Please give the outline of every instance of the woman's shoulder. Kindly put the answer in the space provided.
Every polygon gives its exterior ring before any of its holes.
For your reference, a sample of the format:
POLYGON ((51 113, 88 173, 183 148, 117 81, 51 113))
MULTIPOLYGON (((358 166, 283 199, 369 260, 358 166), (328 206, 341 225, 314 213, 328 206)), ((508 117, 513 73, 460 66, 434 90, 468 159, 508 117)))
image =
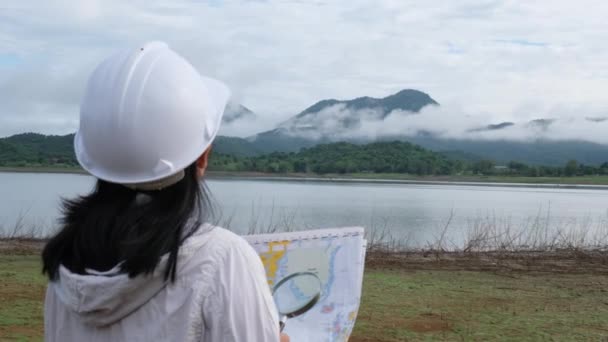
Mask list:
POLYGON ((242 237, 231 231, 225 228, 209 224, 203 224, 192 236, 188 238, 184 244, 184 246, 193 245, 197 245, 203 243, 207 243, 211 242, 217 248, 224 248, 244 243, 247 244, 246 240, 242 237))
POLYGON ((209 224, 204 224, 199 228, 197 232, 188 238, 182 246, 182 250, 184 254, 189 255, 196 260, 203 261, 210 261, 216 263, 221 263, 230 262, 226 259, 237 257, 254 258, 259 261, 258 255, 244 238, 227 229, 209 224))

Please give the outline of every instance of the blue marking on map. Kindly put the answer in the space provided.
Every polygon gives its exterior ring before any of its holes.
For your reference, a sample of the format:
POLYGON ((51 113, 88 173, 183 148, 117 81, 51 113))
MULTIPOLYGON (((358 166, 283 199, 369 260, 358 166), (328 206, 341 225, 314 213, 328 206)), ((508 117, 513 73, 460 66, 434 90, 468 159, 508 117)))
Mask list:
POLYGON ((289 261, 288 254, 290 254, 286 252, 277 264, 277 273, 276 271, 274 282, 275 284, 282 279, 287 276, 287 269, 288 259, 289 261))
POLYGON ((334 282, 335 278, 334 271, 335 273, 335 260, 337 252, 341 249, 342 246, 336 246, 334 250, 331 253, 329 263, 329 273, 327 281, 324 285, 322 295, 320 302, 324 302, 328 297, 330 293, 331 288, 334 282))

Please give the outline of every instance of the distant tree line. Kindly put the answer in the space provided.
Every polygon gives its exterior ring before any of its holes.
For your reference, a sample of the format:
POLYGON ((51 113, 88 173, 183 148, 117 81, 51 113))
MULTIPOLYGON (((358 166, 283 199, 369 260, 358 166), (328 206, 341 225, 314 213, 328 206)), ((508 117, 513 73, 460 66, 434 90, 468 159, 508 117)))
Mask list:
MULTIPOLYGON (((210 161, 210 170, 237 172, 241 171, 271 173, 314 173, 318 174, 391 173, 418 175, 503 175, 539 177, 598 175, 608 175, 608 161, 598 166, 580 164, 574 159, 559 167, 529 165, 516 161, 509 162, 505 165, 498 165, 492 160, 463 160, 449 157, 444 154, 431 151, 407 142, 394 141, 370 143, 361 145, 343 142, 319 145, 304 149, 297 153, 274 153, 250 157, 240 157, 214 152, 210 161)), ((73 151, 74 135, 58 136, 48 136, 31 133, 27 133, 0 139, 0 166, 9 167, 63 167, 74 168, 79 167, 73 151)))
POLYGON ((6 138, 0 139, 0 166, 19 167, 46 167, 50 166, 61 167, 78 167, 73 148, 74 135, 56 136, 49 136, 33 133, 25 133, 6 138))
POLYGON ((430 151, 411 143, 395 141, 396 142, 381 142, 359 145, 348 143, 336 143, 320 145, 307 149, 303 149, 298 153, 274 153, 253 157, 239 157, 221 154, 213 154, 210 165, 210 170, 235 172, 244 171, 270 173, 306 173, 329 174, 370 173, 396 173, 418 175, 504 175, 537 177, 562 176, 608 175, 608 162, 598 166, 583 165, 572 160, 562 167, 538 166, 532 166, 514 161, 510 162, 506 165, 498 165, 492 160, 465 161, 450 159, 439 153, 430 151))

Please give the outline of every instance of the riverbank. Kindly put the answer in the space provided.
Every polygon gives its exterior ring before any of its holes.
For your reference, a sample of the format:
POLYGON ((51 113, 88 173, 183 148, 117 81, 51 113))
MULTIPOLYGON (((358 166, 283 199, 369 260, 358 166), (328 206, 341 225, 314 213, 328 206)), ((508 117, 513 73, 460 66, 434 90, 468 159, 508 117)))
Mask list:
MULTIPOLYGON (((377 248, 373 246, 366 253, 366 268, 398 270, 430 270, 453 271, 471 271, 505 273, 547 273, 580 274, 590 273, 608 276, 608 246, 601 248, 567 248, 539 250, 526 250, 522 249, 485 251, 448 251, 428 249, 418 250, 399 250, 391 251, 381 246, 377 248)), ((47 240, 41 239, 16 238, 9 239, 0 239, 0 255, 39 255, 47 240)))
MULTIPOLYGON (((496 264, 497 256, 466 257, 462 254, 435 254, 431 253, 385 254, 370 251, 366 266, 361 304, 354 332, 350 340, 356 342, 435 341, 456 340, 509 340, 526 341, 549 340, 600 340, 608 335, 608 269, 605 252, 587 255, 565 254, 551 256, 554 265, 563 265, 566 260, 579 267, 554 268, 541 266, 547 259, 528 253, 504 267, 496 264)), ((43 319, 42 313, 46 279, 41 275, 39 252, 43 242, 32 240, 13 241, 9 243, 5 240, 0 247, 0 289, 0 340, 42 341, 43 319)))
MULTIPOLYGON (((236 172, 207 171, 207 179, 220 179, 275 181, 302 182, 316 182, 390 184, 435 185, 480 186, 490 186, 536 188, 566 188, 608 190, 608 176, 545 177, 503 176, 470 176, 462 175, 440 176, 420 176, 405 174, 382 174, 368 173, 346 174, 329 174, 321 175, 309 173, 281 173, 236 172)), ((27 173, 59 173, 87 175, 85 171, 79 168, 47 167, 0 167, 0 172, 27 173)))
POLYGON ((79 174, 86 175, 87 173, 83 169, 74 167, 8 167, 2 166, 0 168, 0 172, 11 173, 51 173, 74 174, 79 174))
POLYGON ((297 182, 320 182, 343 183, 382 184, 427 185, 466 186, 495 187, 526 188, 575 189, 602 190, 608 190, 608 177, 596 176, 598 179, 587 178, 583 177, 579 180, 575 178, 541 178, 539 183, 534 183, 535 178, 527 177, 481 177, 434 176, 422 177, 393 174, 380 174, 330 175, 290 174, 240 173, 210 172, 207 177, 211 179, 220 179, 274 181, 297 182))

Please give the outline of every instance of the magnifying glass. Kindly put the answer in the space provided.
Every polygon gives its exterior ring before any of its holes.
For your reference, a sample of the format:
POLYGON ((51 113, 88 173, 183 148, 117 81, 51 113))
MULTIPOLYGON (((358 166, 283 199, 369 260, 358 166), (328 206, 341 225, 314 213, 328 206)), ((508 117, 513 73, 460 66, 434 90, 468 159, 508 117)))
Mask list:
POLYGON ((280 331, 283 331, 287 319, 299 316, 311 309, 320 300, 322 289, 322 285, 320 280, 317 275, 311 272, 298 272, 289 275, 278 282, 273 288, 272 292, 280 317, 280 331))

